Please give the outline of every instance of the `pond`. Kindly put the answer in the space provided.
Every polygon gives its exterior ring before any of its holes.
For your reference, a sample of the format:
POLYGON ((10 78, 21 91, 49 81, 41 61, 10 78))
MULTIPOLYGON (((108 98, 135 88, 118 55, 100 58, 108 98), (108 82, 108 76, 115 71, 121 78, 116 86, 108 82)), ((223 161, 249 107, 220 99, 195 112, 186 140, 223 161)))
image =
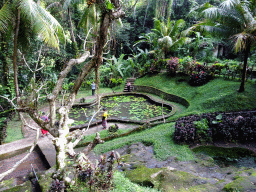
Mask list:
MULTIPOLYGON (((116 118, 124 120, 148 120, 155 117, 162 116, 162 106, 154 103, 143 97, 139 96, 135 96, 131 95, 125 96, 115 96, 103 98, 101 101, 101 106, 106 108, 108 113, 108 118, 116 118)), ((72 109, 69 115, 70 118, 75 120, 75 123, 72 125, 77 125, 84 124, 89 122, 92 116, 97 110, 97 105, 89 108, 72 108, 72 109)), ((172 111, 171 107, 163 107, 163 111, 164 115, 168 114, 172 111)), ((92 120, 94 121, 101 120, 102 113, 100 113, 92 120)))
POLYGON ((256 168, 256 154, 251 151, 247 149, 235 147, 233 148, 227 148, 211 146, 202 146, 192 149, 196 153, 202 153, 210 156, 214 159, 215 163, 222 167, 234 166, 235 167, 245 167, 256 168))

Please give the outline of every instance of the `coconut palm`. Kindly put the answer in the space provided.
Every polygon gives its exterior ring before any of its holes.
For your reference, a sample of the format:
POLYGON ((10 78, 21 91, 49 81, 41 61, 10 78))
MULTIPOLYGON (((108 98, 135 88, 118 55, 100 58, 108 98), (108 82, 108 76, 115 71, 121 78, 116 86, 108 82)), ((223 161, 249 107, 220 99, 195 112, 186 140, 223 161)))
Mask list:
POLYGON ((228 38, 232 39, 234 46, 235 52, 243 51, 244 55, 244 62, 242 74, 242 78, 240 87, 238 91, 243 92, 245 88, 245 82, 247 63, 248 57, 250 53, 250 50, 254 44, 256 36, 256 32, 255 7, 256 9, 255 1, 239 0, 227 0, 223 2, 219 5, 220 6, 208 8, 202 12, 206 20, 205 20, 198 24, 198 26, 202 27, 213 34, 219 37, 228 38))
POLYGON ((35 34, 47 44, 50 46, 57 48, 59 47, 59 40, 64 40, 63 29, 55 18, 48 12, 32 0, 7 0, 3 5, 0 10, 0 32, 3 33, 11 30, 14 34, 14 38, 13 40, 14 44, 13 55, 13 62, 14 80, 15 90, 17 98, 19 97, 18 79, 17 74, 18 69, 17 64, 17 57, 18 43, 22 48, 26 47, 29 43, 29 39, 34 37, 35 34))
POLYGON ((135 45, 139 43, 146 42, 154 45, 155 49, 159 49, 160 48, 165 55, 170 51, 175 51, 179 47, 190 40, 190 38, 184 36, 182 32, 182 28, 184 27, 185 23, 186 22, 182 19, 175 21, 171 21, 169 18, 166 23, 157 19, 155 19, 154 24, 154 29, 152 29, 152 32, 141 37, 140 36, 141 40, 137 41, 135 45))

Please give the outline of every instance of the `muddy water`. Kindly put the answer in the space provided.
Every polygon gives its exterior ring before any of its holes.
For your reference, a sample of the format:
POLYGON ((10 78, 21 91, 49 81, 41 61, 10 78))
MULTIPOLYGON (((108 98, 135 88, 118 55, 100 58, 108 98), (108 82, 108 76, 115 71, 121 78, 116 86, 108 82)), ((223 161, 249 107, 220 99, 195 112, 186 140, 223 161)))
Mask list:
MULTIPOLYGON (((34 150, 25 161, 16 168, 16 170, 4 178, 4 180, 7 180, 13 178, 16 180, 17 184, 20 184, 27 180, 26 175, 31 172, 31 163, 36 171, 44 171, 50 168, 49 164, 48 163, 38 147, 37 146, 34 150)), ((6 159, 0 161, 0 173, 2 173, 12 168, 15 164, 17 162, 23 158, 27 153, 28 152, 20 154, 13 156, 13 155, 6 159)))

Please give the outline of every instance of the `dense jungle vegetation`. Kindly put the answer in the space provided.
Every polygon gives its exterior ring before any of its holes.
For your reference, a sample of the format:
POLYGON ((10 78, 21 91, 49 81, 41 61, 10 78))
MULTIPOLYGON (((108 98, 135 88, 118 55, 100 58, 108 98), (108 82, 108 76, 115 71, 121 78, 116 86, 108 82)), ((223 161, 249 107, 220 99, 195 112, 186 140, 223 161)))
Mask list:
MULTIPOLYGON (((192 153, 186 146, 176 145, 168 136, 174 134, 174 122, 179 118, 185 116, 205 113, 224 112, 255 109, 255 72, 256 2, 252 0, 135 0, 66 0, 62 1, 48 0, 2 0, 0 4, 0 120, 0 145, 6 136, 7 120, 15 110, 19 114, 19 118, 23 118, 21 114, 26 112, 40 127, 49 131, 56 139, 55 145, 57 152, 56 178, 63 182, 66 174, 65 164, 69 161, 65 155, 67 152, 71 157, 75 154, 73 148, 79 143, 93 141, 92 136, 84 137, 69 133, 68 114, 76 98, 80 98, 90 95, 92 81, 96 83, 96 93, 115 92, 122 92, 127 78, 133 77, 137 78, 135 85, 145 85, 153 87, 170 94, 176 95, 186 99, 190 104, 188 108, 177 105, 179 109, 175 115, 167 120, 173 123, 160 125, 155 128, 127 137, 125 141, 120 138, 95 148, 96 153, 106 152, 137 142, 144 142, 155 147, 155 154, 158 159, 163 160, 175 155, 178 160, 190 160, 194 158, 192 153), (43 122, 40 118, 41 114, 40 108, 45 107, 49 102, 49 122, 43 122), (57 109, 55 104, 62 100, 62 105, 57 109), (154 135, 151 139, 148 135, 154 135), (163 145, 168 146, 164 150, 163 145)), ((116 186, 121 187, 120 183, 126 180, 125 176, 117 172, 114 174, 116 186)), ((96 186, 93 182, 88 185, 104 190, 113 186, 111 182, 103 186, 99 182, 96 186)), ((136 185, 129 183, 136 190, 145 190, 136 185)), ((113 156, 110 156, 110 164, 114 164, 113 156)), ((110 176, 105 174, 103 178, 112 178, 112 171, 110 176)), ((79 189, 70 187, 71 192, 79 189)), ((102 135, 107 135, 105 129, 102 135)), ((60 191, 65 190, 60 187, 60 191)))

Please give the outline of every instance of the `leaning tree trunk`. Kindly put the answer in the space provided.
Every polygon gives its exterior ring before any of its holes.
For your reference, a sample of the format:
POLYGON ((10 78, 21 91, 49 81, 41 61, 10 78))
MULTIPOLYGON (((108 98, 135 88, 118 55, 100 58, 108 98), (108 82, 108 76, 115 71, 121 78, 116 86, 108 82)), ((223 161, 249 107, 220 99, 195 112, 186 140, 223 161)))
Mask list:
POLYGON ((248 45, 245 50, 244 57, 244 63, 242 73, 241 84, 239 89, 238 92, 243 92, 245 89, 245 82, 246 76, 247 64, 248 58, 250 51, 250 45, 248 45))
POLYGON ((20 11, 18 8, 17 13, 16 24, 15 28, 14 41, 13 60, 13 65, 14 77, 14 81, 15 91, 17 99, 17 103, 19 103, 19 95, 18 78, 18 73, 17 58, 18 42, 18 38, 20 22, 20 11))

